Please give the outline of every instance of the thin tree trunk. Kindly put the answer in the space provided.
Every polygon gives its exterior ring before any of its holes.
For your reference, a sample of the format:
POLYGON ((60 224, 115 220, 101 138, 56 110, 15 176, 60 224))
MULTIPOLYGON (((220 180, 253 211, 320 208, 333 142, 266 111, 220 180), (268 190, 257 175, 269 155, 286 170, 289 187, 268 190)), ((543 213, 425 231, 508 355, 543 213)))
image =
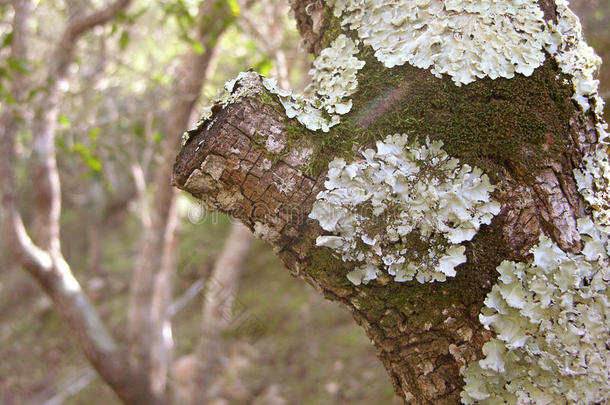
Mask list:
MULTIPOLYGON (((140 373, 129 366, 124 354, 116 344, 82 290, 61 253, 59 242, 59 183, 54 152, 54 122, 57 118, 57 107, 60 100, 60 93, 54 82, 65 78, 67 66, 71 59, 76 40, 86 31, 97 25, 105 23, 130 2, 123 0, 111 4, 107 8, 70 22, 66 30, 49 71, 49 111, 40 114, 34 130, 36 157, 33 163, 35 173, 34 180, 38 192, 43 194, 36 203, 36 230, 39 246, 31 240, 25 228, 18 208, 15 178, 15 138, 17 127, 17 114, 13 111, 7 110, 2 114, 0 130, 0 202, 4 213, 3 234, 8 250, 18 263, 34 277, 53 301, 54 305, 86 357, 100 375, 126 404, 162 404, 160 400, 152 395, 140 373)), ((26 56, 27 27, 32 7, 30 0, 14 0, 15 13, 13 27, 15 32, 11 53, 14 58, 24 60, 26 56)), ((13 85, 13 93, 17 101, 21 101, 24 94, 24 78, 15 75, 13 85)))
POLYGON ((162 155, 156 169, 153 184, 153 198, 150 208, 150 227, 143 233, 131 285, 128 319, 128 343, 130 360, 139 368, 151 370, 151 386, 159 393, 164 391, 167 378, 168 362, 171 357, 171 339, 167 339, 170 329, 167 309, 171 302, 171 294, 176 258, 176 230, 178 225, 177 212, 173 208, 176 203, 176 194, 171 185, 171 168, 174 157, 180 147, 181 135, 188 127, 193 108, 200 95, 217 42, 224 31, 232 22, 234 17, 227 2, 218 0, 200 2, 195 40, 203 45, 204 53, 198 53, 192 49, 185 55, 174 82, 174 96, 165 121, 165 136, 162 155))
POLYGON ((186 404, 197 405, 205 404, 210 398, 209 388, 218 369, 219 352, 221 354, 221 334, 230 324, 233 319, 233 306, 239 283, 241 273, 252 239, 251 232, 240 223, 234 223, 221 254, 217 261, 207 282, 203 307, 201 331, 197 346, 193 354, 196 364, 193 374, 188 382, 186 404))

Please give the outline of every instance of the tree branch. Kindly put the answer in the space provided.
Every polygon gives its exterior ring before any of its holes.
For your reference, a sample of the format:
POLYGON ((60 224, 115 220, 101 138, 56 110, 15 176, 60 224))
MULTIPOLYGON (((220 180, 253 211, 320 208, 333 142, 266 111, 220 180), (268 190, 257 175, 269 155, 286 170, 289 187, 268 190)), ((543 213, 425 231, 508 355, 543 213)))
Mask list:
POLYGON ((77 18, 70 22, 64 33, 64 38, 75 40, 80 36, 96 26, 105 24, 111 20, 120 12, 127 8, 127 7, 131 2, 131 0, 116 0, 105 8, 91 13, 85 16, 77 18))
MULTIPOLYGON (((306 280, 330 299, 339 302, 349 310, 377 347, 379 357, 390 374, 396 392, 408 403, 457 403, 463 382, 459 371, 482 357, 481 347, 492 336, 477 319, 486 295, 497 276, 496 268, 503 260, 524 261, 541 233, 551 235, 562 248, 578 252, 580 240, 570 225, 587 213, 572 175, 580 160, 596 141, 594 126, 579 119, 570 120, 570 126, 556 121, 557 111, 564 111, 567 116, 577 114, 569 98, 554 95, 564 91, 560 83, 551 88, 546 77, 555 77, 557 72, 547 67, 536 72, 532 78, 513 78, 510 94, 523 87, 523 94, 532 94, 538 101, 532 120, 541 123, 562 138, 554 141, 565 146, 559 154, 543 154, 527 172, 511 159, 491 155, 485 162, 496 184, 494 199, 502 204, 502 209, 489 226, 482 226, 471 241, 463 243, 467 260, 456 268, 457 275, 439 283, 395 282, 385 274, 366 285, 353 285, 345 277, 356 265, 346 262, 326 248, 316 246, 316 237, 325 234, 316 221, 307 219, 317 195, 324 187, 327 170, 313 176, 303 168, 325 151, 311 147, 315 141, 324 142, 327 135, 318 132, 313 136, 287 117, 276 96, 267 92, 258 73, 249 73, 235 84, 231 102, 213 107, 213 116, 193 129, 174 166, 174 185, 201 199, 207 209, 221 211, 239 219, 259 236, 269 242, 292 274, 306 280), (308 149, 313 151, 312 158, 302 153, 308 149)), ((502 81, 478 83, 480 95, 472 88, 445 87, 441 79, 433 79, 428 71, 407 67, 397 71, 398 85, 408 87, 410 91, 393 99, 385 117, 400 104, 416 103, 428 116, 422 117, 451 130, 451 116, 440 115, 430 94, 452 91, 457 104, 478 107, 489 103, 488 94, 507 92, 502 81)), ((349 135, 361 127, 362 119, 399 87, 374 80, 374 86, 381 99, 354 99, 358 104, 346 119, 349 135)), ((513 101, 509 96, 494 99, 500 112, 509 109, 513 101)), ((384 130, 389 134, 405 130, 404 124, 390 121, 384 130)), ((525 122, 516 122, 509 135, 530 130, 525 122)), ((470 125, 498 125, 491 114, 470 125)), ((373 117, 364 126, 366 130, 381 118, 373 117)), ((530 145, 523 143, 521 153, 530 154, 530 145)), ((336 143, 345 133, 334 133, 336 143)), ((355 147, 366 148, 372 146, 370 142, 355 147)), ((440 138, 450 147, 453 140, 440 138)), ((470 163, 471 155, 463 155, 466 162, 470 163)), ((426 132, 424 136, 435 136, 436 132, 426 132)))

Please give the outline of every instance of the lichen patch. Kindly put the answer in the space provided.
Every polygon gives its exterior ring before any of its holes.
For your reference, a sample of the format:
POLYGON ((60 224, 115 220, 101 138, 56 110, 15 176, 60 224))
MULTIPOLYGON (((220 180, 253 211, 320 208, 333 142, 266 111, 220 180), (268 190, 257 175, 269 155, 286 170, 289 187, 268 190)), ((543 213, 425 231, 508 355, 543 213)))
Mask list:
POLYGON ((475 0, 460 1, 456 0, 331 0, 335 16, 341 18, 342 25, 356 31, 360 39, 375 50, 375 56, 388 68, 408 63, 413 66, 426 69, 431 68, 431 72, 436 75, 449 74, 457 86, 472 82, 478 78, 489 77, 493 79, 500 77, 510 78, 519 73, 528 76, 545 61, 543 46, 550 38, 545 26, 544 16, 536 0, 511 1, 475 0))
POLYGON ((331 44, 331 46, 321 51, 320 55, 314 60, 313 67, 310 71, 312 82, 306 90, 309 96, 292 93, 278 88, 276 80, 270 79, 263 79, 263 83, 266 89, 277 96, 284 107, 288 118, 295 118, 303 125, 310 130, 328 132, 329 128, 336 125, 340 122, 340 116, 349 112, 352 107, 352 101, 348 98, 357 88, 357 73, 364 65, 364 61, 360 60, 355 56, 358 52, 357 44, 342 33, 331 44))
POLYGON ((588 218, 579 219, 579 230, 585 243, 583 251, 578 254, 565 253, 546 236, 541 236, 538 245, 532 248, 533 262, 527 263, 503 262, 497 269, 500 274, 498 282, 487 296, 480 318, 484 326, 496 332, 496 337, 483 346, 484 359, 470 365, 467 370, 462 398, 465 404, 561 404, 565 403, 584 404, 603 403, 610 398, 610 292, 607 287, 610 276, 610 264, 608 235, 588 218))
POLYGON ((442 150, 442 143, 427 141, 423 146, 409 139, 407 135, 396 134, 376 143, 376 150, 368 149, 362 153, 364 159, 349 164, 339 157, 330 163, 325 189, 318 194, 309 217, 316 220, 328 234, 317 237, 317 245, 327 247, 339 253, 343 260, 360 264, 346 276, 354 284, 366 283, 386 272, 399 282, 416 279, 420 282, 443 281, 456 275, 455 268, 466 261, 465 248, 461 243, 472 239, 482 224, 489 224, 494 216, 499 213, 500 205, 491 199, 490 193, 495 189, 480 169, 460 164, 458 160, 450 157, 442 150))
MULTIPOLYGON (((557 23, 551 21, 547 23, 552 39, 546 47, 547 51, 552 54, 563 72, 572 76, 572 82, 574 89, 573 99, 578 103, 585 113, 591 108, 599 120, 603 115, 603 101, 598 93, 599 80, 595 79, 601 63, 601 59, 589 45, 584 41, 581 24, 578 18, 569 8, 567 0, 556 0, 557 14, 557 23)), ((599 121, 598 130, 603 139, 606 135, 604 130, 608 127, 599 121)))

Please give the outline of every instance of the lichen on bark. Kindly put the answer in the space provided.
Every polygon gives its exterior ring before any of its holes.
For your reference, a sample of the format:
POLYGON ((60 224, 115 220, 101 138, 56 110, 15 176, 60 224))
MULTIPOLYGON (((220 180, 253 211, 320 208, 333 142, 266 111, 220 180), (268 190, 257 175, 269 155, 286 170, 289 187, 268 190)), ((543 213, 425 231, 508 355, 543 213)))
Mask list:
MULTIPOLYGON (((572 173, 597 150, 604 127, 598 116, 598 101, 590 88, 586 96, 591 108, 585 109, 575 96, 574 70, 564 69, 562 60, 547 54, 542 64, 526 76, 517 73, 512 79, 486 77, 458 87, 451 76, 436 77, 431 71, 406 64, 389 69, 380 62, 371 47, 361 41, 356 57, 366 63, 357 74, 358 89, 351 95, 352 107, 329 132, 311 131, 284 113, 280 94, 265 87, 262 79, 250 72, 246 81, 249 90, 228 104, 216 106, 213 118, 193 131, 189 141, 180 154, 173 173, 176 185, 205 200, 207 206, 232 214, 269 241, 292 274, 306 280, 327 297, 347 307, 372 340, 399 396, 407 403, 459 403, 466 368, 484 357, 483 346, 498 331, 485 329, 478 315, 499 275, 496 269, 504 261, 529 264, 531 251, 543 234, 567 255, 579 255, 589 238, 579 230, 579 219, 588 217, 598 208, 579 192, 584 188, 572 173), (406 134, 414 143, 441 142, 448 155, 471 167, 480 167, 495 186, 492 197, 502 208, 490 223, 481 226, 471 240, 461 242, 466 260, 456 267, 456 275, 441 283, 396 282, 384 273, 364 284, 355 286, 345 277, 356 269, 356 263, 344 261, 334 250, 316 244, 316 239, 325 232, 317 221, 308 217, 328 178, 329 162, 344 160, 345 166, 367 164, 361 153, 393 134, 406 134)), ((341 35, 357 43, 358 33, 349 29, 321 1, 294 2, 297 21, 312 51, 319 55, 341 35)), ((539 18, 558 21, 560 16, 547 5, 539 18)), ((425 250, 434 239, 422 242, 407 238, 407 243, 425 250)))

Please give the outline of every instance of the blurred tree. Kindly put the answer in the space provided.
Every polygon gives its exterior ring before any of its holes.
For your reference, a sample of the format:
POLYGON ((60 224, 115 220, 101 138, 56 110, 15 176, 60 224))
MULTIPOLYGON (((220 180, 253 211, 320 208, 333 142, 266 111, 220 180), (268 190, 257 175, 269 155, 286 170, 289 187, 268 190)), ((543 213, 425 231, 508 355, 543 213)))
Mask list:
POLYGON ((448 404, 488 399, 492 403, 540 403, 573 397, 585 404, 608 399, 608 347, 602 343, 545 353, 581 340, 581 334, 596 340, 598 326, 607 335, 608 246, 608 155, 601 104, 592 75, 596 60, 582 40, 578 21, 561 1, 532 2, 513 10, 514 2, 496 2, 506 15, 487 15, 487 8, 466 11, 425 1, 407 8, 406 2, 293 0, 292 5, 304 44, 316 56, 310 98, 290 95, 254 72, 242 74, 218 101, 212 113, 191 130, 174 166, 174 183, 211 207, 238 218, 273 247, 292 274, 303 279, 322 292, 324 296, 345 306, 370 337, 403 403, 448 404), (568 321, 542 307, 539 323, 530 323, 520 309, 532 311, 548 299, 556 306, 576 295, 588 295, 590 288, 603 303, 600 307, 570 307, 580 319, 593 310, 597 320, 573 333, 568 321), (537 278, 554 271, 556 266, 574 280, 573 292, 560 281, 528 286, 524 273, 537 278), (440 146, 449 153, 447 173, 469 172, 474 178, 451 181, 438 165, 447 157, 437 150, 440 146), (409 268, 390 253, 395 250, 413 262, 409 268), (551 31, 557 48, 545 48, 547 30, 551 31), (585 364, 578 372, 564 371, 564 364, 585 364), (396 133, 409 133, 409 141, 387 137, 396 133), (547 359, 541 370, 529 356, 547 359), (436 195, 439 187, 454 190, 446 195, 436 195), (438 197, 440 209, 425 208, 438 197), (431 71, 409 66, 406 62, 436 69, 431 71), (581 358, 586 348, 595 361, 581 358), (477 188, 477 197, 461 189, 477 188), (468 231, 458 224, 472 220, 468 231), (502 24, 486 26, 499 17, 502 24), (551 382, 532 375, 537 371, 551 382), (408 222, 421 217, 422 225, 408 222), (445 210, 463 212, 454 217, 445 210))
MULTIPOLYGON (((184 132, 188 127, 192 111, 200 95, 219 37, 234 20, 238 13, 227 0, 208 0, 200 3, 195 23, 194 35, 190 39, 192 45, 176 72, 170 105, 164 124, 165 137, 162 147, 162 155, 156 169, 150 208, 141 209, 143 230, 140 250, 131 284, 128 324, 128 344, 131 360, 138 369, 150 370, 153 390, 158 393, 165 392, 168 372, 171 359, 171 332, 168 310, 171 303, 173 279, 176 265, 176 235, 178 220, 176 192, 171 187, 171 165, 180 145, 179 138, 174 135, 184 132)), ((141 186, 140 194, 143 201, 142 207, 146 207, 145 187, 141 186)), ((135 174, 140 170, 135 166, 135 174)))
MULTIPOLYGON (((11 48, 10 62, 14 70, 4 104, 13 105, 2 113, 2 164, 0 176, 2 182, 3 228, 9 250, 21 265, 35 277, 54 301, 57 309, 66 320, 86 356, 102 377, 125 403, 164 403, 168 370, 171 359, 171 344, 168 308, 171 302, 172 278, 175 267, 175 233, 178 222, 175 193, 170 186, 170 167, 179 146, 179 137, 170 135, 182 133, 187 127, 192 110, 201 92, 218 39, 238 14, 235 1, 201 1, 196 17, 190 17, 183 0, 172 3, 184 36, 191 45, 176 73, 173 96, 165 122, 164 153, 156 164, 153 200, 148 206, 146 178, 140 160, 132 160, 131 169, 139 192, 141 221, 143 225, 141 251, 134 271, 128 321, 127 356, 106 330, 97 313, 82 291, 62 253, 60 245, 60 221, 61 199, 56 147, 57 124, 71 126, 69 119, 58 114, 68 88, 68 80, 77 42, 84 34, 118 17, 124 23, 134 18, 123 13, 130 0, 117 1, 94 13, 87 13, 87 5, 82 2, 67 2, 68 22, 47 64, 47 72, 42 85, 36 88, 37 106, 32 125, 33 146, 30 164, 35 200, 30 239, 22 222, 17 202, 15 178, 15 156, 16 134, 19 124, 19 108, 23 109, 27 86, 27 45, 32 5, 29 0, 15 0, 14 5, 13 31, 5 44, 11 48), (196 26, 191 38, 191 26, 196 26)), ((101 163, 94 150, 81 143, 73 143, 73 148, 94 173, 101 172, 101 163)), ((120 49, 126 48, 130 39, 126 30, 119 38, 120 49)), ((89 140, 94 145, 101 130, 94 127, 89 132, 89 140)), ((149 144, 152 133, 148 124, 145 137, 149 144)), ((148 166, 149 154, 144 149, 144 165, 148 166)), ((105 64, 103 54, 99 63, 105 64)))
MULTIPOLYGON (((85 355, 100 374, 123 400, 130 403, 156 403, 160 400, 154 396, 146 384, 145 374, 126 363, 124 355, 108 332, 73 275, 61 252, 59 229, 60 204, 61 200, 55 150, 55 130, 58 120, 58 110, 64 90, 62 86, 68 75, 68 68, 74 54, 77 41, 83 34, 97 26, 107 23, 129 4, 129 0, 120 0, 99 11, 70 18, 51 58, 47 63, 48 68, 42 89, 45 103, 37 111, 33 126, 33 156, 30 164, 36 189, 33 229, 34 240, 31 240, 23 224, 17 203, 16 188, 14 181, 15 157, 15 138, 18 116, 8 109, 3 113, 0 137, 1 146, 0 185, 4 215, 3 234, 10 251, 18 262, 35 277, 52 299, 57 309, 66 321, 85 355)), ((27 59, 28 24, 32 6, 30 0, 14 0, 13 5, 14 11, 13 34, 16 40, 11 46, 12 57, 24 63, 27 59)), ((23 87, 24 79, 13 80, 13 98, 21 102, 25 91, 23 87)))

